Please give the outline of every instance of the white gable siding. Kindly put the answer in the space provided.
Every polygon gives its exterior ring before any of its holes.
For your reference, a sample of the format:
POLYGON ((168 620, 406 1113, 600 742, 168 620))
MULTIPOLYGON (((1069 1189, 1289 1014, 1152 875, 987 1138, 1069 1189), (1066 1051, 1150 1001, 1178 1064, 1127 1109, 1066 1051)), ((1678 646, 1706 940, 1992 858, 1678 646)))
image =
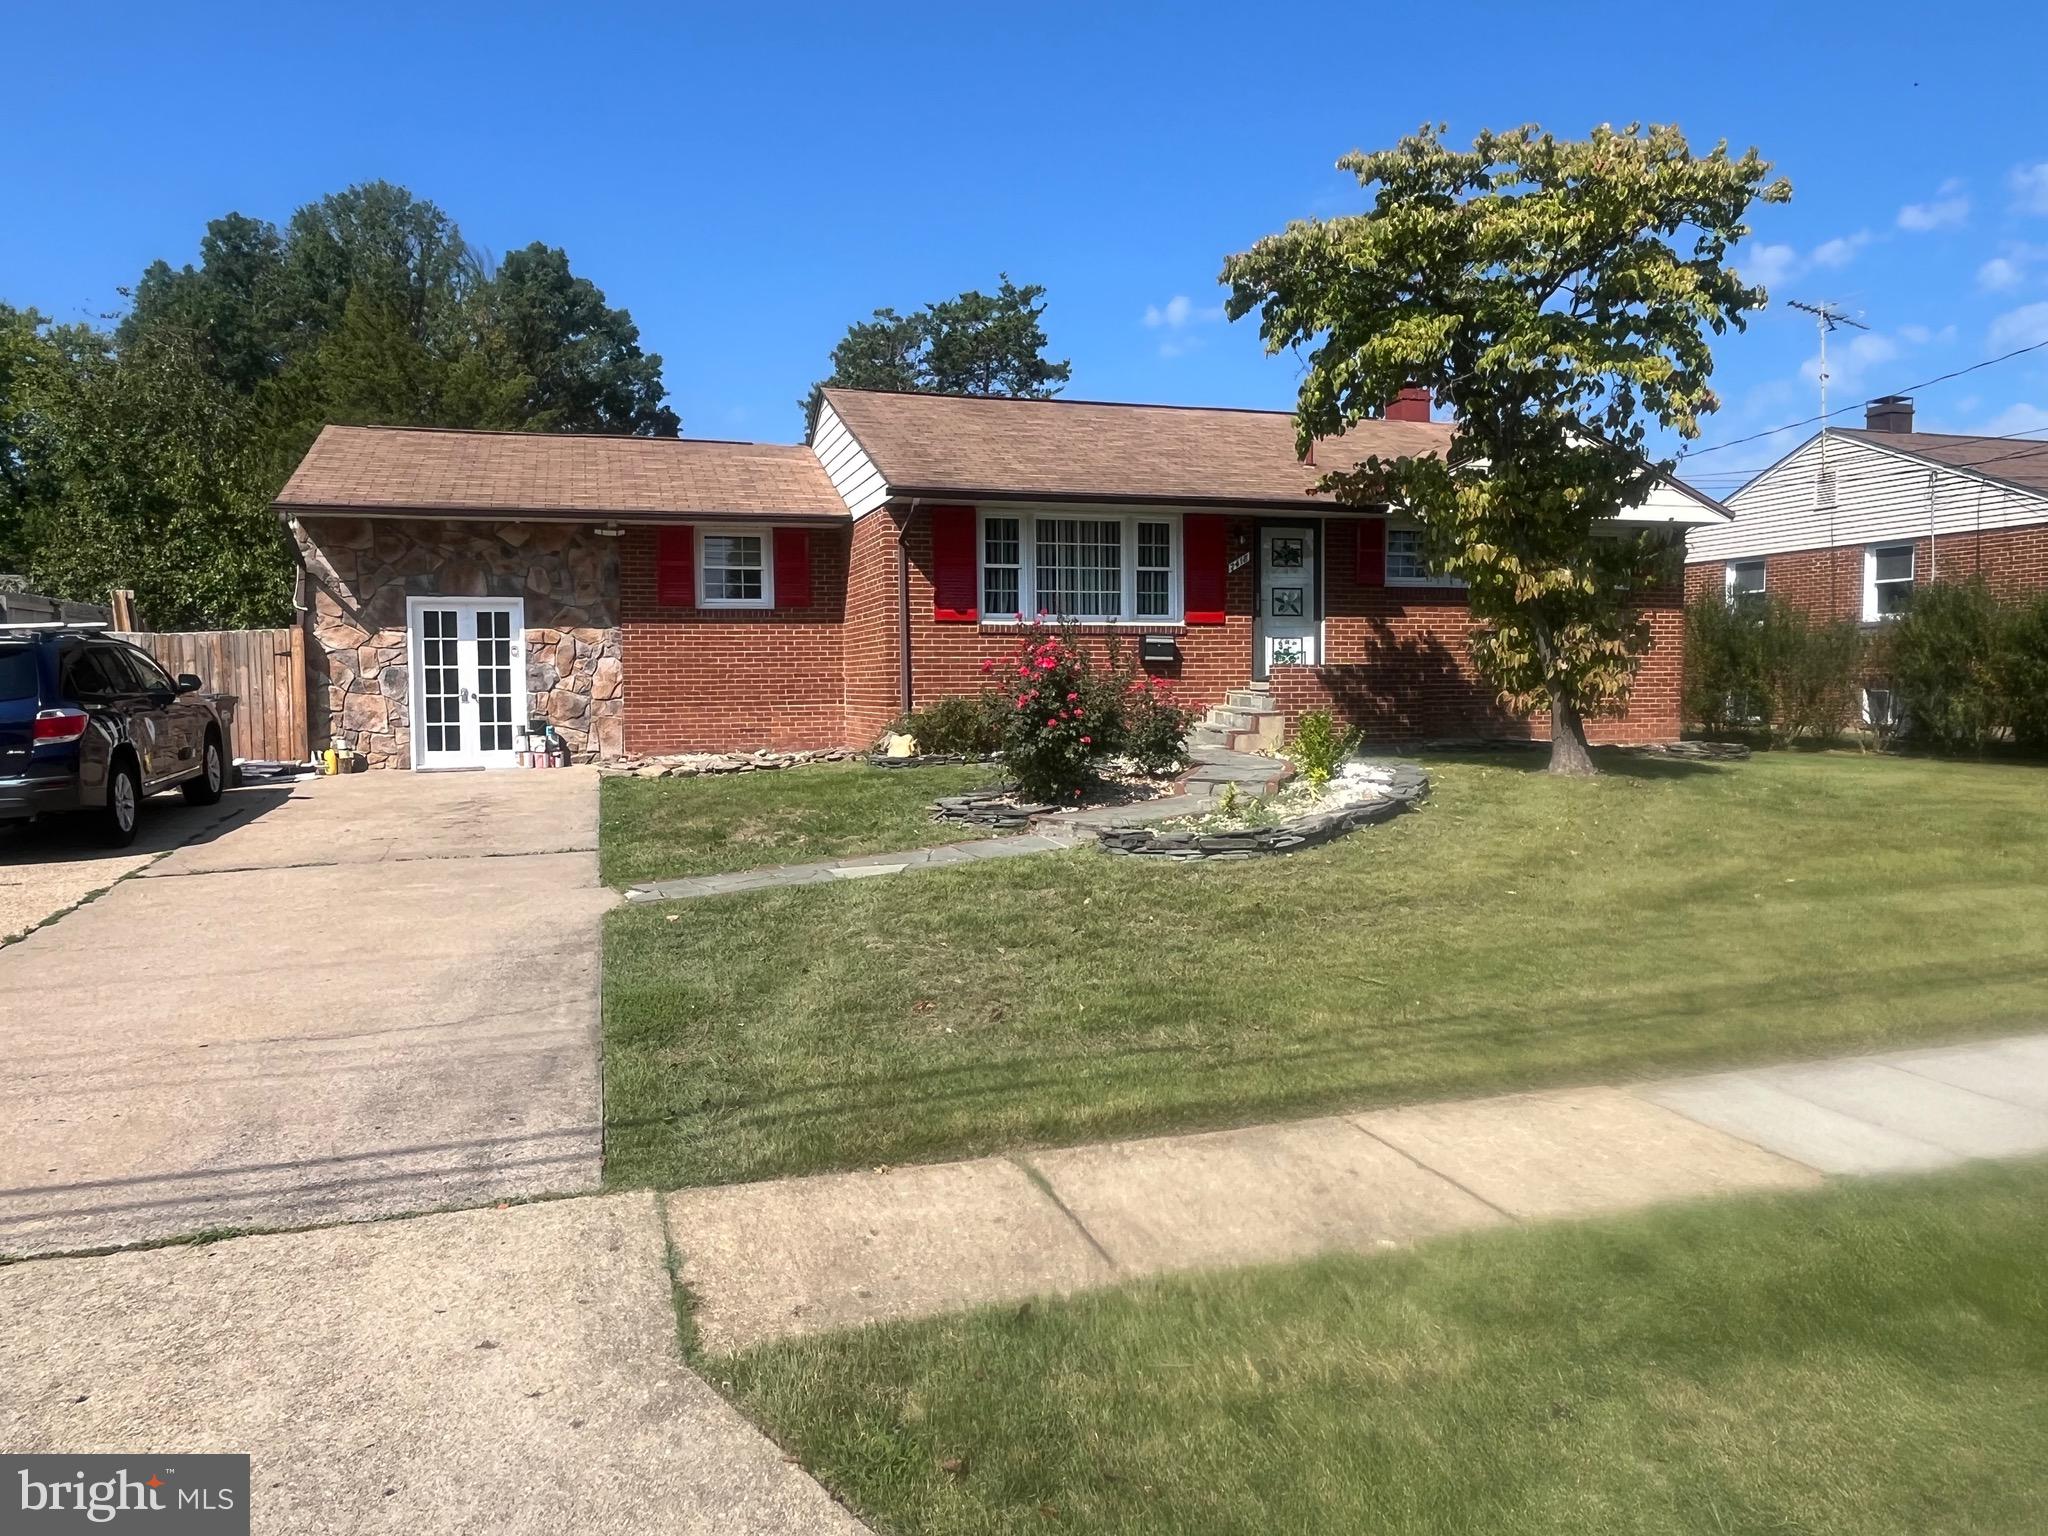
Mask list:
POLYGON ((1945 535, 2048 522, 2048 497, 1986 482, 1980 478, 1878 447, 1860 439, 1830 436, 1829 461, 1835 480, 1834 511, 1818 506, 1819 439, 1815 439, 1749 483, 1727 501, 1736 518, 1731 524, 1693 529, 1688 538, 1688 559, 1697 562, 1746 558, 1802 550, 1861 545, 1881 540, 1927 536, 1930 530, 1945 535))
POLYGON ((828 403, 822 403, 813 439, 813 452, 855 520, 879 507, 888 499, 888 489, 881 473, 828 403))

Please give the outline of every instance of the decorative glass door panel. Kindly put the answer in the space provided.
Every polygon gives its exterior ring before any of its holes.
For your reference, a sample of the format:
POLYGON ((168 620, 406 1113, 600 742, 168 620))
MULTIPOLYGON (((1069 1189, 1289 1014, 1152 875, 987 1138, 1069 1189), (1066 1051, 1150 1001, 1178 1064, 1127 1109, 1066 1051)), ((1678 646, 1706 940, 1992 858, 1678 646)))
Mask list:
POLYGON ((1318 579, 1314 530, 1307 528, 1263 527, 1259 534, 1258 606, 1255 633, 1254 677, 1265 679, 1274 665, 1314 665, 1319 659, 1318 579))

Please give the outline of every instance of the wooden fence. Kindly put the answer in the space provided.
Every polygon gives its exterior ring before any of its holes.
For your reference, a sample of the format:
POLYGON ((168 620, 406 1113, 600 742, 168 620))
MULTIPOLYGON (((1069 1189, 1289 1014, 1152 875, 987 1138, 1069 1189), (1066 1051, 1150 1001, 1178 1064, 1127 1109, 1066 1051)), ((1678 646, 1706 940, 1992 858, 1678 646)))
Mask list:
POLYGON ((168 672, 197 674, 207 690, 236 694, 231 752, 241 758, 290 761, 305 761, 309 751, 305 636, 299 627, 264 630, 197 632, 129 632, 120 636, 147 649, 168 672))

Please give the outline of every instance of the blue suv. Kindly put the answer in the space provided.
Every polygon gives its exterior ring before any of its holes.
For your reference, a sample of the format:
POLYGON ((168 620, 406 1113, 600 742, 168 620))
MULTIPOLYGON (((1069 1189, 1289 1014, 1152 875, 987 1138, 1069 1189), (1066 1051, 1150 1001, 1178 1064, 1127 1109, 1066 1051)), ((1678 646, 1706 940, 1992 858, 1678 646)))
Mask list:
POLYGON ((51 813, 75 812, 94 820, 108 845, 125 846, 136 836, 142 799, 177 785, 194 805, 217 803, 229 781, 229 696, 203 694, 201 678, 186 673, 173 680, 142 648, 86 627, 51 624, 0 627, 0 822, 20 821, 51 813))

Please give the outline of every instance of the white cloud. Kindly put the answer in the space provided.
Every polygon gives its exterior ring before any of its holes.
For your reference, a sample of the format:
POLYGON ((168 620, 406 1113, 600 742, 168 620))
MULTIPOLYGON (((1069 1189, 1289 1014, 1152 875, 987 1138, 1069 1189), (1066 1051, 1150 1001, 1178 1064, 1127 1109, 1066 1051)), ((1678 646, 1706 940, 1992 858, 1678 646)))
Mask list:
POLYGON ((1762 244, 1737 253, 1736 260, 1741 276, 1749 283, 1769 287, 1783 283, 1795 275, 1802 265, 1796 249, 1788 244, 1762 244))
POLYGON ((2048 408, 2024 402, 2014 404, 1989 420, 1979 430, 1983 435, 2008 436, 2048 429, 2048 408))
POLYGON ((1977 277, 1978 286, 1987 291, 2008 291, 2020 285, 2024 275, 2021 266, 2009 257, 1995 257, 1986 261, 1978 268, 1977 277))
POLYGON ((1964 194, 1961 180, 1950 179, 1938 189, 1936 198, 1927 202, 1907 204, 1899 210, 1896 222, 1900 229, 1912 232, 1926 232, 1961 224, 1967 219, 1970 209, 1969 199, 1964 194))
POLYGON ((1221 305, 1198 307, 1188 296, 1176 294, 1163 305, 1147 305, 1142 321, 1147 327, 1178 330, 1190 325, 1220 321, 1225 314, 1221 305))
MULTIPOLYGON (((1879 332, 1859 332, 1842 341, 1843 332, 1836 332, 1829 349, 1830 384, 1833 389, 1854 393, 1860 390, 1871 370, 1895 359, 1901 353, 1898 342, 1879 332)), ((1800 373, 1811 382, 1819 380, 1820 360, 1817 353, 1802 364, 1800 373)))
POLYGON ((1832 269, 1836 269, 1847 265, 1863 247, 1869 243, 1872 237, 1868 231, 1859 231, 1852 235, 1831 239, 1816 247, 1812 253, 1811 259, 1815 265, 1832 269))
POLYGON ((2016 167, 2011 173, 2009 178, 2015 210, 2024 213, 2048 216, 2048 160, 2033 165, 2016 167))
POLYGON ((1899 338, 1913 346, 1924 346, 1931 342, 1947 343, 1955 340, 1956 328, 1952 323, 1937 331, 1920 324, 1908 324, 1900 327, 1898 332, 1899 338))
POLYGON ((1176 294, 1163 305, 1148 305, 1142 317, 1144 326, 1167 333, 1158 346, 1160 357, 1171 358, 1181 356, 1201 346, 1204 339, 1194 331, 1194 327, 1221 321, 1224 317, 1223 306, 1197 306, 1188 296, 1176 294))
POLYGON ((2018 307, 1997 317, 1990 328, 1989 343, 1995 350, 2008 350, 2048 341, 2048 300, 2018 307))

